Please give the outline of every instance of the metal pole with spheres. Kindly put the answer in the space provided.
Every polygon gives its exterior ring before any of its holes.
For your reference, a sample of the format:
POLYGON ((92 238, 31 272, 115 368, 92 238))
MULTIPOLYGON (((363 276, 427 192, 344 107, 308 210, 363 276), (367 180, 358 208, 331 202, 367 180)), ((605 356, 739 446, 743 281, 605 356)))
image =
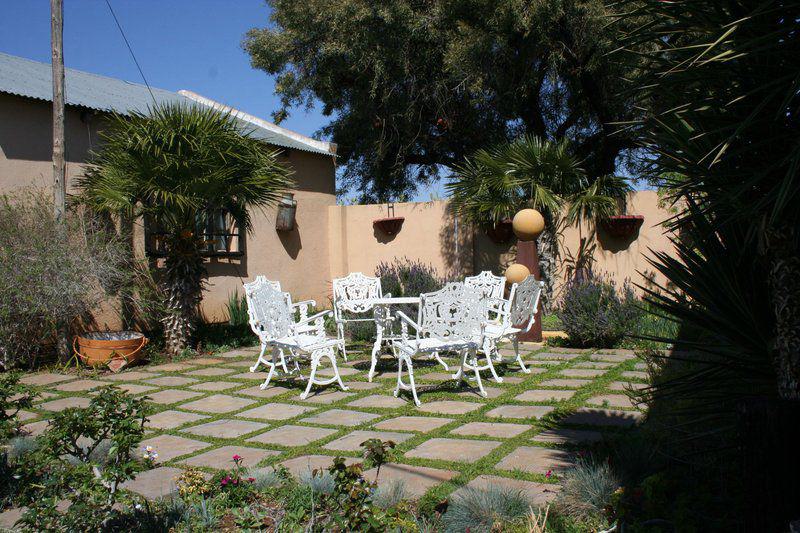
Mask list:
MULTIPOLYGON (((545 222, 541 213, 534 209, 523 209, 514 215, 512 223, 513 230, 518 239, 517 246, 517 262, 508 267, 505 273, 507 284, 520 283, 530 274, 537 280, 541 279, 536 238, 544 231, 545 222)), ((520 333, 518 340, 525 341, 542 342, 541 306, 537 310, 535 321, 531 329, 525 333, 520 333)))

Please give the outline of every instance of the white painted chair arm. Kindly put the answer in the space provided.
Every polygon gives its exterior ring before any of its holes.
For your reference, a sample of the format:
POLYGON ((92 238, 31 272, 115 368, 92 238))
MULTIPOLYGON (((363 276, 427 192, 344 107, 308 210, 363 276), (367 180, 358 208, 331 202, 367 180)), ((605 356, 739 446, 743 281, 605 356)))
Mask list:
POLYGON ((404 341, 408 341, 408 327, 409 325, 413 327, 415 331, 415 337, 419 339, 420 328, 418 324, 401 311, 396 311, 396 317, 400 319, 401 329, 401 339, 404 341))

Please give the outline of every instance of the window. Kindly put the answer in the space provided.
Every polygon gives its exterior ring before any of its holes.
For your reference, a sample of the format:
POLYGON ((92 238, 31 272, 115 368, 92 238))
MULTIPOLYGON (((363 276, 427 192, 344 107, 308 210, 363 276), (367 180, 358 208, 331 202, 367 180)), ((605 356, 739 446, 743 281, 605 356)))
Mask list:
MULTIPOLYGON (((202 255, 206 257, 238 257, 243 255, 242 239, 240 233, 239 226, 235 219, 227 212, 223 210, 214 210, 205 213, 198 218, 195 230, 196 235, 203 240, 205 244, 202 255)), ((165 257, 165 252, 166 233, 154 220, 145 218, 146 254, 155 257, 165 257)))

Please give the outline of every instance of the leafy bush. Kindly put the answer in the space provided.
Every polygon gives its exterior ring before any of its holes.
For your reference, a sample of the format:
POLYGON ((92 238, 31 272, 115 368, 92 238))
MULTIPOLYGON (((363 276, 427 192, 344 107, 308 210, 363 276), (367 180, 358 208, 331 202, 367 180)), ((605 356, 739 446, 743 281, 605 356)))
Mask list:
POLYGON ((419 294, 439 290, 444 284, 444 279, 439 275, 434 267, 418 261, 414 261, 407 258, 395 258, 392 263, 381 262, 376 269, 375 274, 381 281, 382 290, 384 294, 390 293, 394 297, 418 296, 419 294))
POLYGON ((0 374, 0 444, 13 437, 17 432, 19 425, 18 414, 20 410, 28 408, 31 406, 36 394, 32 388, 20 382, 20 376, 17 372, 0 374))
POLYGON ((443 517, 446 532, 460 533, 466 531, 477 533, 496 531, 500 531, 503 524, 521 519, 527 516, 530 508, 530 504, 526 496, 521 491, 503 488, 498 486, 490 485, 485 489, 465 488, 454 497, 443 517))
POLYGON ((558 496, 557 503, 560 511, 569 516, 580 520, 595 519, 599 518, 607 511, 613 500, 615 491, 620 488, 620 483, 607 462, 600 462, 589 459, 580 459, 575 466, 564 473, 561 491, 558 496))
POLYGON ((126 280, 127 248, 113 231, 99 221, 89 217, 81 210, 68 210, 65 231, 54 221, 52 200, 42 191, 27 190, 13 196, 0 196, 0 367, 7 368, 29 363, 48 346, 53 344, 58 325, 72 326, 80 318, 89 314, 106 296, 106 289, 118 287, 126 280))
POLYGON ((247 325, 249 320, 247 303, 245 295, 240 296, 237 288, 234 292, 229 295, 226 306, 228 318, 228 323, 232 326, 238 326, 247 325))
POLYGON ((131 397, 112 385, 99 390, 87 408, 69 408, 55 415, 48 428, 38 439, 39 447, 21 457, 16 473, 20 478, 21 492, 18 503, 28 507, 21 520, 27 528, 38 531, 72 531, 99 530, 120 514, 116 505, 120 498, 119 486, 142 469, 142 463, 136 460, 136 448, 143 435, 146 410, 144 399, 131 397), (63 511, 56 507, 57 502, 67 499, 71 504, 63 511))
POLYGON ((625 335, 632 331, 642 314, 631 285, 626 282, 619 294, 613 282, 590 274, 587 278, 573 280, 567 285, 558 314, 568 338, 568 342, 575 347, 611 348, 617 345, 625 335))

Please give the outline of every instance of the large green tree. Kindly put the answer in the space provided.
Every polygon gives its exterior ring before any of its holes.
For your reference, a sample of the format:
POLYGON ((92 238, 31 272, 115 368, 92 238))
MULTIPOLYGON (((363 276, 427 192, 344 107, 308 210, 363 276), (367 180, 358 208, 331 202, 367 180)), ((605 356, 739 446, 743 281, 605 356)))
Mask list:
POLYGON ((275 204, 292 183, 289 170, 277 162, 277 152, 250 136, 235 118, 210 108, 169 104, 155 107, 146 114, 134 113, 131 117, 113 115, 102 135, 103 144, 85 175, 77 181, 81 200, 93 210, 121 216, 125 219, 143 218, 164 233, 165 265, 161 276, 168 311, 164 319, 167 349, 172 353, 178 353, 187 347, 193 333, 205 274, 203 251, 208 247, 199 224, 210 213, 229 213, 243 231, 251 228, 250 210, 275 204))
POLYGON ((609 27, 608 13, 601 0, 460 0, 373 2, 366 0, 343 0, 339 2, 270 0, 272 25, 248 32, 244 45, 255 67, 277 76, 276 90, 283 103, 274 120, 281 121, 294 106, 310 106, 317 98, 332 121, 320 132, 338 142, 344 187, 361 191, 364 200, 386 200, 402 196, 456 164, 474 151, 528 134, 551 140, 568 139, 590 180, 613 173, 621 159, 634 148, 633 131, 617 126, 638 116, 639 112, 627 99, 619 97, 620 80, 636 78, 639 69, 607 55, 617 44, 609 27))

